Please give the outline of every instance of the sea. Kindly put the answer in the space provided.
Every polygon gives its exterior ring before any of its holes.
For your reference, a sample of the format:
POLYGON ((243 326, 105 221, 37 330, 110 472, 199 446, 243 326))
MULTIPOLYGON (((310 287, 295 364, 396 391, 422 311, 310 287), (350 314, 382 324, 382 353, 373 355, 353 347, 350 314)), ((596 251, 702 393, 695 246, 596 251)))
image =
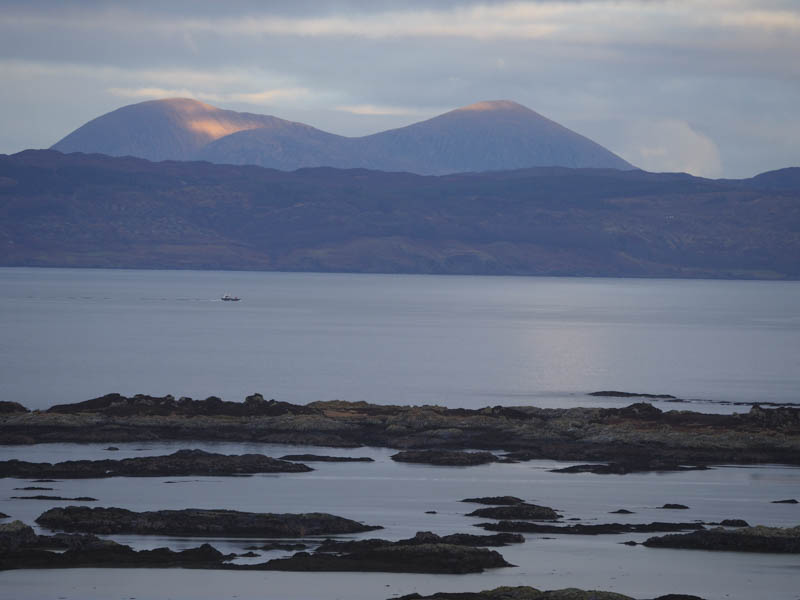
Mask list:
MULTIPOLYGON (((746 413, 753 403, 800 404, 800 282, 498 277, 0 268, 0 398, 38 409, 111 393, 206 397, 212 395, 239 401, 251 393, 295 403, 337 399, 388 404, 428 404, 472 408, 497 405, 557 407, 626 405, 636 400, 588 396, 599 389, 672 395, 683 402, 655 401, 660 409, 746 413), (225 293, 241 298, 237 303, 220 301, 225 293)), ((122 444, 112 454, 105 444, 51 444, 0 447, 0 458, 43 461, 159 455, 190 447, 231 454, 254 452, 275 456, 301 452, 372 457, 373 463, 310 463, 314 472, 246 477, 128 478, 57 481, 50 495, 97 497, 93 505, 145 510, 197 507, 269 512, 331 512, 386 529, 348 537, 406 538, 419 531, 482 533, 463 498, 507 494, 552 507, 580 523, 718 520, 738 517, 754 524, 786 527, 800 524, 800 506, 772 502, 800 496, 800 469, 786 465, 718 466, 706 471, 613 475, 551 473, 567 463, 544 461, 451 468, 393 462, 391 448, 332 449, 248 443, 140 442, 122 444), (658 508, 666 503, 684 503, 690 509, 673 511, 658 508), (623 507, 632 515, 608 514, 623 507)), ((751 599, 796 600, 800 597, 800 556, 656 549, 621 544, 646 539, 648 534, 585 536, 528 534, 525 543, 497 549, 515 566, 472 575, 241 572, 168 569, 101 569, 0 571, 0 599, 155 599, 382 600, 412 593, 476 591, 504 585, 610 590, 643 599, 670 593, 693 594, 709 600, 751 599)), ((46 509, 66 502, 15 499, 27 480, 0 479, 0 511, 30 524, 46 509)), ((112 536, 137 548, 187 548, 208 541, 224 552, 243 552, 253 539, 112 536)), ((255 562, 282 556, 282 551, 266 551, 255 562)))

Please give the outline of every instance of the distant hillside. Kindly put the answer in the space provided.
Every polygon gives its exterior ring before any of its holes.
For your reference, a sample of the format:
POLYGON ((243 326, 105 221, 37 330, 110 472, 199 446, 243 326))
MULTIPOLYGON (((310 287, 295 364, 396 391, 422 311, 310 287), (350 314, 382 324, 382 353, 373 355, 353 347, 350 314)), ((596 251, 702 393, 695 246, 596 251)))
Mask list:
POLYGON ((153 163, 139 159, 28 150, 13 156, 0 156, 0 265, 166 268, 263 269, 270 270, 659 277, 800 278, 800 184, 794 170, 783 170, 740 181, 713 181, 682 174, 658 174, 608 169, 539 168, 477 174, 429 176, 363 170, 309 169, 289 172, 253 167, 181 162, 153 163))
POLYGON ((223 110, 191 99, 167 99, 129 105, 92 120, 55 144, 52 149, 64 152, 100 153, 115 156, 135 156, 152 160, 203 160, 223 164, 250 164, 285 170, 309 167, 365 168, 388 171, 405 171, 423 174, 440 174, 471 171, 503 170, 539 166, 553 166, 632 169, 630 164, 601 146, 521 105, 508 101, 479 102, 409 126, 358 138, 347 138, 274 117, 223 110))

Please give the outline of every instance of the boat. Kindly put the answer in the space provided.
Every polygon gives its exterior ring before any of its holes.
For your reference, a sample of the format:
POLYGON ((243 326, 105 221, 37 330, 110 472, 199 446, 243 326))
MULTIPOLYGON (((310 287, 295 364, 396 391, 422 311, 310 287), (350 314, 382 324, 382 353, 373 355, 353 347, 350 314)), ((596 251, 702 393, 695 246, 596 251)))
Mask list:
POLYGON ((231 301, 235 302, 240 300, 240 298, 226 293, 221 298, 222 301, 231 301))

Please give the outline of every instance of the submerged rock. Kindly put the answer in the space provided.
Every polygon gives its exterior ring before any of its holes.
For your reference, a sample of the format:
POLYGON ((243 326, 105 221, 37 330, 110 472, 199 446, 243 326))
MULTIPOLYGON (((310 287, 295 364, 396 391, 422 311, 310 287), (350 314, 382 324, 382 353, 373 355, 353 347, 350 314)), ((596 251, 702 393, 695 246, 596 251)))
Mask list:
POLYGON ((519 498, 512 496, 493 496, 489 497, 484 497, 468 498, 461 500, 461 502, 470 503, 474 503, 499 506, 500 505, 508 505, 523 504, 525 501, 519 498))
POLYGON ((331 456, 308 454, 300 454, 298 455, 287 455, 280 457, 280 460, 306 462, 374 462, 374 459, 367 457, 353 457, 331 456))
POLYGON ((472 452, 453 450, 409 450, 400 452, 391 456, 392 460, 400 462, 420 463, 441 466, 472 466, 495 462, 499 460, 497 456, 489 452, 472 452))
POLYGON ((778 528, 757 526, 734 529, 717 528, 709 530, 698 531, 686 534, 675 534, 650 538, 644 542, 644 546, 658 548, 671 548, 770 553, 800 553, 800 526, 789 528, 778 528))
POLYGON ((508 531, 530 533, 555 533, 579 535, 591 535, 652 532, 666 532, 696 530, 704 530, 704 525, 697 523, 671 523, 655 522, 644 524, 624 524, 616 523, 585 525, 581 524, 563 526, 538 524, 524 521, 501 521, 497 523, 482 523, 475 526, 492 531, 508 531))
POLYGON ((35 463, 16 460, 0 461, 0 477, 30 478, 35 477, 83 478, 101 478, 119 476, 177 476, 200 475, 236 475, 260 473, 287 473, 312 471, 306 465, 274 459, 260 454, 228 455, 207 452, 202 450, 180 450, 170 455, 162 456, 128 458, 120 460, 88 460, 66 461, 58 463, 35 463))
POLYGON ((351 540, 347 541, 326 540, 317 548, 317 552, 334 553, 355 552, 379 547, 394 546, 407 546, 427 544, 444 544, 479 547, 499 547, 519 543, 524 543, 524 536, 518 534, 504 533, 493 535, 454 534, 440 536, 431 532, 418 532, 414 537, 394 542, 382 539, 351 540))
POLYGON ((137 512, 119 508, 95 508, 70 506, 62 508, 53 508, 45 512, 36 519, 37 523, 50 529, 106 534, 119 533, 200 536, 226 535, 248 537, 297 537, 365 532, 375 530, 382 527, 365 525, 349 519, 325 513, 285 514, 239 512, 231 510, 186 509, 137 512))

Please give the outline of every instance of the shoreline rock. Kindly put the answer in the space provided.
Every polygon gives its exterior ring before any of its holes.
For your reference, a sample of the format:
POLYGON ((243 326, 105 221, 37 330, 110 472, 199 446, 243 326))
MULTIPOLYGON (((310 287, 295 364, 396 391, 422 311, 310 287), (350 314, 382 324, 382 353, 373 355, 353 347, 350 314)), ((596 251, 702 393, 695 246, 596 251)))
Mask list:
POLYGON ((358 533, 376 530, 383 527, 365 525, 349 519, 325 513, 286 514, 266 513, 252 513, 229 510, 185 509, 136 512, 119 508, 69 506, 61 508, 51 508, 40 515, 36 520, 38 524, 52 530, 101 534, 121 533, 126 534, 148 534, 194 536, 226 535, 244 537, 298 537, 358 533))
POLYGON ((502 547, 511 544, 525 543, 524 535, 509 533, 503 533, 492 535, 479 535, 459 533, 441 536, 430 532, 418 532, 414 537, 393 542, 383 539, 372 539, 340 541, 327 539, 315 551, 322 553, 350 553, 379 547, 394 546, 407 546, 427 544, 442 544, 477 547, 502 547))
POLYGON ((302 464, 274 459, 260 454, 228 455, 212 453, 200 450, 180 450, 170 455, 150 457, 138 457, 119 460, 86 460, 66 461, 58 463, 35 463, 16 460, 0 461, 0 477, 28 478, 35 477, 82 478, 102 478, 120 476, 146 477, 154 476, 227 475, 247 475, 259 473, 286 473, 307 472, 313 469, 302 464))
POLYGON ((525 519, 539 521, 553 521, 562 518, 554 509, 549 507, 525 503, 502 506, 495 506, 477 509, 465 516, 507 520, 512 519, 525 519))
POLYGON ((409 450, 400 452, 391 456, 392 460, 399 462, 418 463, 439 466, 475 466, 499 461, 500 459, 492 453, 483 451, 474 452, 470 452, 458 450, 433 450, 409 450))
POLYGON ((332 456, 309 454, 299 454, 297 455, 286 455, 279 458, 279 460, 298 462, 374 462, 374 459, 367 457, 354 457, 332 456))
POLYGON ((488 407, 476 410, 425 406, 394 406, 342 401, 314 402, 303 406, 267 401, 260 397, 249 397, 245 403, 224 402, 220 399, 195 400, 111 394, 103 397, 41 411, 0 413, 0 443, 85 442, 105 443, 144 440, 213 440, 346 447, 363 445, 412 450, 436 448, 447 450, 501 450, 506 453, 499 461, 535 459, 616 463, 659 461, 664 464, 693 465, 773 463, 800 465, 800 408, 786 407, 768 409, 755 404, 746 414, 709 414, 675 410, 664 412, 644 401, 622 408, 591 408, 545 409, 533 407, 488 407))
POLYGON ((512 496, 492 496, 490 497, 479 497, 462 499, 461 502, 468 503, 474 503, 497 506, 504 505, 510 505, 523 504, 526 502, 519 498, 512 496))

